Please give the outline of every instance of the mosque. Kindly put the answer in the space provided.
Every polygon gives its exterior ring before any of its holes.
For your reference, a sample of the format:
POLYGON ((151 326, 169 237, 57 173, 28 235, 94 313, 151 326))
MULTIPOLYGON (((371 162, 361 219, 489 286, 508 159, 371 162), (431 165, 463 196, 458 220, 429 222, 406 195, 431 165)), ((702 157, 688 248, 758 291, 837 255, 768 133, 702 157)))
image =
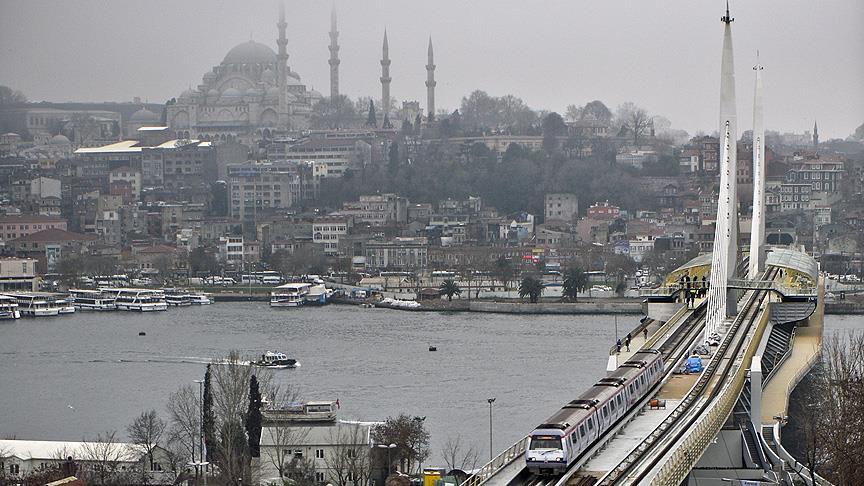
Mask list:
POLYGON ((251 40, 240 44, 231 49, 220 64, 203 75, 202 83, 195 89, 188 89, 168 104, 166 120, 169 127, 177 138, 191 138, 216 141, 233 141, 248 143, 255 139, 268 138, 280 133, 308 128, 312 105, 323 97, 319 92, 307 89, 301 81, 300 76, 289 68, 284 7, 280 7, 278 24, 279 36, 277 41, 278 54, 268 46, 251 40))

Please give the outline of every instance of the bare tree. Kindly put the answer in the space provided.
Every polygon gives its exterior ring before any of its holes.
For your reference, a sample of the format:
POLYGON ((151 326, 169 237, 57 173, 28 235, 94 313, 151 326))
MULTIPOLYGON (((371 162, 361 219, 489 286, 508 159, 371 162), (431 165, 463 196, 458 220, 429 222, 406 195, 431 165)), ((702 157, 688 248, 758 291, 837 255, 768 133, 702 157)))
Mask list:
POLYGON ((169 396, 167 408, 170 416, 169 441, 175 445, 174 450, 180 451, 186 460, 192 460, 200 443, 201 420, 199 390, 188 383, 169 396))
POLYGON ((474 446, 463 443, 461 435, 457 435, 455 438, 451 437, 447 440, 442 448, 441 453, 447 467, 450 470, 456 469, 464 471, 469 471, 476 468, 479 460, 479 452, 474 446))
POLYGON ((625 102, 616 109, 616 125, 619 125, 632 135, 634 145, 638 148, 640 138, 648 132, 651 126, 652 119, 645 110, 630 102, 625 102))
POLYGON ((325 458, 325 463, 330 473, 329 480, 336 486, 359 486, 367 484, 371 476, 372 468, 370 452, 370 445, 367 438, 366 427, 360 424, 343 424, 330 432, 329 443, 336 446, 325 458))
POLYGON ((283 480, 291 473, 296 471, 296 462, 292 447, 303 442, 309 434, 309 428, 305 427, 283 420, 279 420, 275 411, 285 408, 287 404, 299 401, 300 397, 297 388, 290 386, 283 388, 273 386, 266 395, 270 396, 270 410, 264 410, 264 424, 262 431, 261 443, 265 446, 261 448, 261 458, 273 466, 283 480))
POLYGON ((150 479, 148 473, 154 470, 154 451, 160 446, 162 438, 167 426, 166 422, 160 418, 155 410, 151 410, 143 412, 137 417, 133 421, 127 428, 127 433, 132 443, 141 447, 147 455, 148 463, 148 467, 142 467, 142 480, 145 485, 150 479))
POLYGON ((94 440, 83 442, 81 446, 81 458, 91 466, 89 473, 90 477, 88 482, 98 481, 98 484, 110 484, 121 480, 121 463, 135 459, 126 445, 118 442, 115 431, 109 431, 98 434, 94 440))

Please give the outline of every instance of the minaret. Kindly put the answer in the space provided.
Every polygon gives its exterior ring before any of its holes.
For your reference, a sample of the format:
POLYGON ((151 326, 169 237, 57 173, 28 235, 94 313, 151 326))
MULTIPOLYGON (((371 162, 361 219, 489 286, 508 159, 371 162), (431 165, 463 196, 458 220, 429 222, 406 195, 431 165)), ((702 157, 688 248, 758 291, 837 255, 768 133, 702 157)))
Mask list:
POLYGON ((755 83, 753 117, 753 201, 749 269, 749 279, 756 279, 765 270, 765 219, 766 205, 765 196, 766 178, 763 109, 763 90, 762 73, 763 67, 759 64, 757 55, 757 63, 754 68, 756 76, 755 83))
POLYGON ((279 35, 277 42, 278 47, 277 62, 277 74, 279 94, 279 103, 280 111, 279 115, 283 124, 287 125, 288 121, 287 117, 288 109, 285 89, 288 72, 288 63, 287 44, 285 14, 284 4, 280 2, 279 13, 279 20, 277 24, 279 35))
POLYGON ((383 41, 381 67, 382 67, 380 80, 382 87, 382 111, 384 121, 381 128, 393 128, 390 126, 385 126, 390 124, 389 120, 390 104, 390 86, 391 78, 389 72, 391 62, 389 58, 389 49, 386 29, 385 29, 383 41))
POLYGON ((818 127, 816 122, 814 120, 813 137, 813 146, 814 150, 818 149, 819 142, 818 127))
POLYGON ((427 80, 425 84, 427 88, 427 98, 428 120, 430 121, 434 120, 435 114, 435 87, 437 83, 434 79, 434 75, 435 67, 432 41, 430 34, 427 55, 427 63, 426 67, 427 73, 427 80))
POLYGON ((338 56, 339 50, 338 39, 339 33, 337 29, 337 16, 334 4, 331 14, 330 45, 329 44, 330 56, 329 62, 330 68, 330 95, 331 101, 336 99, 339 95, 339 67, 340 61, 338 56))

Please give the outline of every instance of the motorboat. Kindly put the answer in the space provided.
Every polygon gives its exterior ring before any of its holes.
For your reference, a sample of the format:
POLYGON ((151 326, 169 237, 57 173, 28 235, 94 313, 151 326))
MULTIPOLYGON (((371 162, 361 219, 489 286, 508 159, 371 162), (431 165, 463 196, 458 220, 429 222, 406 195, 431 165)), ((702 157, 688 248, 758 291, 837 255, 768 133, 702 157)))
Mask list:
POLYGON ((90 310, 101 311, 116 310, 114 298, 98 290, 70 289, 69 291, 70 297, 75 308, 79 310, 90 310))
POLYGON ((20 315, 24 316, 43 317, 59 315, 61 306, 57 304, 54 294, 38 292, 19 292, 14 293, 7 293, 6 295, 15 299, 20 315))
POLYGON ((253 365, 273 369, 280 369, 295 368, 298 364, 296 360, 288 357, 283 353, 274 351, 268 351, 261 355, 260 360, 252 362, 253 365))

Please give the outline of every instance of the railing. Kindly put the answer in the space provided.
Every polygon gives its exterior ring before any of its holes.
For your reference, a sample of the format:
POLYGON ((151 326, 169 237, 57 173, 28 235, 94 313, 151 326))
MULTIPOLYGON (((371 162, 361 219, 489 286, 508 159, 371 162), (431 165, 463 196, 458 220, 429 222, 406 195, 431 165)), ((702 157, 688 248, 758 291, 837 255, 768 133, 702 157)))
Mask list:
POLYGON ((709 405, 709 409, 700 418, 688 432, 686 436, 675 445, 675 449, 669 455, 651 482, 652 485, 658 485, 681 484, 701 456, 719 432, 735 405, 746 380, 748 366, 743 366, 744 362, 749 363, 763 334, 768 318, 767 308, 762 310, 758 324, 752 336, 743 338, 748 340, 743 354, 737 363, 737 367, 731 380, 727 382, 716 399, 709 405))
POLYGON ((792 331, 788 340, 786 344, 786 350, 778 360, 775 355, 775 357, 772 368, 768 375, 764 377, 762 384, 763 388, 764 388, 769 380, 775 375, 777 371, 780 367, 788 358, 791 354, 795 336, 797 331, 797 326, 792 331))
POLYGON ((480 485, 500 470, 510 464, 519 457, 523 455, 528 444, 529 436, 525 436, 482 467, 472 476, 459 486, 475 486, 480 485))

